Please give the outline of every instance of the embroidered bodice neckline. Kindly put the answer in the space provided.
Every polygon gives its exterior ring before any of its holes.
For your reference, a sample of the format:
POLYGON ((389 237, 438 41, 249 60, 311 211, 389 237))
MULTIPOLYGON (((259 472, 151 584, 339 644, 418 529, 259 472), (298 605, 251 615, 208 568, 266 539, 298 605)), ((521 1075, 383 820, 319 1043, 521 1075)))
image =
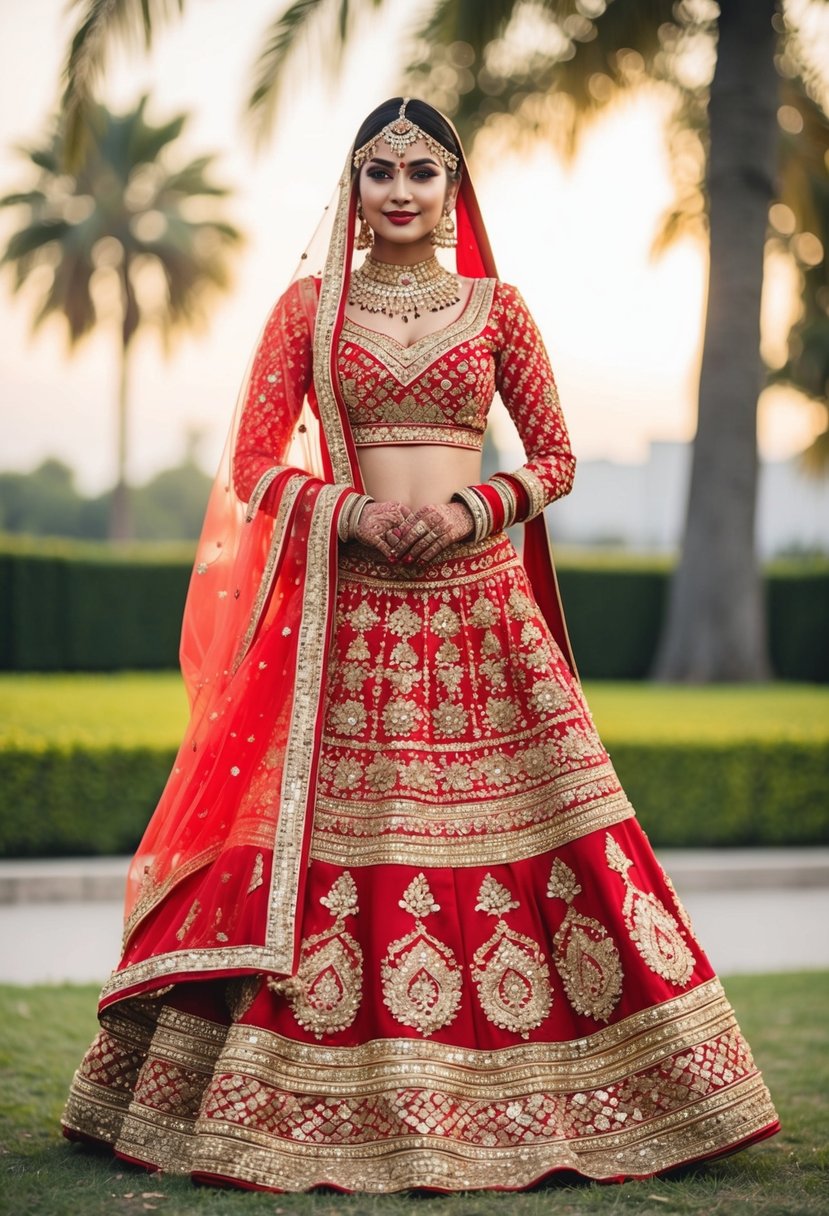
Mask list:
POLYGON ((381 332, 364 326, 348 317, 344 317, 340 342, 350 342, 364 350, 385 366, 401 384, 408 383, 434 362, 440 355, 479 333, 484 326, 490 313, 496 280, 481 278, 475 280, 469 297, 460 315, 446 327, 423 336, 408 346, 381 332))

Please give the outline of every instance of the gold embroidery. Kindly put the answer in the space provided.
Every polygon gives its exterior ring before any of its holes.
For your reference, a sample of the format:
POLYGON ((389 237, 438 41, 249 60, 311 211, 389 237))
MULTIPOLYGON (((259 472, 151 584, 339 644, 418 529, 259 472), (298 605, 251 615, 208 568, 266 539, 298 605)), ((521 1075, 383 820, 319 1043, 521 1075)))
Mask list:
POLYGON ((263 884, 264 862, 263 854, 260 852, 256 854, 249 884, 246 893, 250 894, 263 884))
POLYGON ((608 1021, 622 993, 622 968, 617 948, 604 926, 597 920, 575 911, 572 902, 582 889, 572 869, 557 857, 553 864, 547 887, 547 897, 563 899, 567 904, 567 912, 554 938, 554 963, 563 981, 568 1000, 577 1012, 601 1021, 608 1021))
POLYGON ((476 909, 499 917, 493 936, 475 952, 471 970, 483 1012, 494 1025, 525 1037, 547 1017, 552 1003, 548 969, 538 944, 531 938, 510 929, 502 917, 519 905, 507 888, 487 873, 481 885, 476 909))
POLYGON ((196 898, 191 905, 182 924, 176 932, 176 937, 179 942, 183 941, 201 910, 201 902, 196 898))
POLYGON ((367 329, 347 318, 343 322, 341 342, 349 339, 369 353, 403 386, 413 383, 435 362, 441 353, 454 350, 460 344, 476 336, 484 326, 491 309, 495 286, 495 279, 475 279, 470 299, 458 318, 446 327, 426 335, 407 348, 378 331, 367 329))
POLYGON ((296 976, 267 981, 270 990, 287 996, 294 1018, 302 1028, 311 1032, 319 1040, 324 1035, 344 1030, 353 1023, 358 1011, 362 994, 363 954, 357 942, 345 929, 345 919, 358 913, 356 884, 347 870, 334 882, 327 895, 320 898, 320 902, 329 909, 335 919, 332 928, 307 938, 302 942, 299 967, 296 976))
POLYGON ((447 702, 432 711, 431 717, 437 734, 443 736, 459 736, 465 731, 468 721, 468 714, 462 705, 452 702, 447 702))
POLYGON ((360 735, 365 727, 367 718, 366 711, 362 703, 352 699, 342 703, 331 705, 328 712, 328 724, 330 728, 342 735, 360 735))
POLYGON ((677 923, 653 892, 644 892, 635 886, 627 873, 633 863, 610 834, 606 832, 606 856, 609 867, 621 875, 626 888, 623 909, 623 915, 631 939, 647 965, 654 973, 679 986, 684 986, 690 981, 694 968, 694 957, 682 937, 677 923))
POLYGON ((423 922, 425 917, 440 910, 440 906, 435 902, 424 874, 420 873, 411 881, 398 905, 415 918, 415 929, 406 936, 391 943, 381 966, 382 985, 384 1001, 396 1020, 427 1035, 451 1023, 457 1015, 461 1000, 461 978, 459 966, 451 949, 428 932, 423 922))
POLYGON ((651 1174, 701 1155, 716 1155, 773 1126, 776 1115, 719 984, 715 978, 574 1041, 520 1043, 490 1051, 419 1038, 378 1039, 344 1048, 297 1041, 253 1025, 222 1026, 170 1009, 151 1053, 194 1072, 213 1071, 197 1123, 173 1120, 161 1107, 145 1105, 119 1140, 119 1128, 132 1090, 136 1059, 146 1056, 150 1030, 131 1024, 101 1046, 112 1063, 94 1072, 94 1063, 77 1074, 63 1122, 80 1132, 116 1144, 120 1151, 178 1174, 197 1171, 289 1191, 302 1191, 335 1177, 342 1188, 375 1193, 432 1185, 448 1190, 526 1186, 548 1171, 566 1167, 594 1179, 651 1174), (116 1072, 115 1053, 135 1053, 126 1072, 116 1072))

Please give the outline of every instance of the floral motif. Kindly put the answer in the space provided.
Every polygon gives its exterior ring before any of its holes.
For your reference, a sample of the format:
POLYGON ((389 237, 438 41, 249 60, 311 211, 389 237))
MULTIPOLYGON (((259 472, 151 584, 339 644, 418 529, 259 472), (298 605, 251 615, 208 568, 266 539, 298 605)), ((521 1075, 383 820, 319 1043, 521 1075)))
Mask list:
POLYGON ((407 639, 419 631, 421 627, 421 620, 408 604, 403 603, 390 614, 388 620, 388 627, 390 631, 403 639, 407 639))
POLYGON ((283 979, 268 979, 268 987, 276 993, 284 995, 298 1024, 317 1038, 346 1029, 356 1018, 362 994, 363 957, 359 943, 345 930, 345 919, 359 913, 356 885, 350 873, 346 871, 338 877, 320 903, 329 909, 334 919, 333 927, 302 940, 297 974, 283 979))
POLYGON ((364 601, 354 610, 349 613, 347 618, 356 631, 361 632, 368 630, 379 624, 380 618, 374 610, 364 601))
POLYGON ((385 792, 394 787, 398 777, 398 765, 385 756, 377 755, 365 771, 365 781, 375 792, 385 792))
POLYGON ((415 918, 415 928, 404 937, 391 942, 381 965, 381 974, 384 1002, 397 1021, 428 1035, 452 1022, 460 1008, 462 989, 461 972, 452 949, 425 930, 424 919, 441 908, 434 899, 425 876, 421 871, 409 884, 399 902, 400 907, 415 918))
POLYGON ((385 706, 382 713, 384 727, 389 735, 404 736, 412 733, 420 720, 421 712, 415 701, 402 698, 392 698, 385 706))
POLYGON ((457 634, 460 629, 460 618, 456 612, 444 604, 437 612, 432 615, 429 624, 433 633, 442 638, 447 639, 457 634))
POLYGON ((489 681, 493 688, 500 690, 506 688, 507 682, 505 673, 507 664, 505 659, 499 658, 491 658, 482 661, 479 667, 479 671, 483 677, 489 681))
POLYGON ((518 1033, 523 1039, 548 1016, 552 1003, 552 994, 549 982, 549 971, 538 944, 531 938, 510 928, 502 917, 519 905, 519 901, 513 900, 509 890, 488 873, 482 882, 475 910, 499 917, 494 934, 474 953, 471 971, 483 1012, 496 1027, 518 1033))
POLYGON ((334 730, 340 734, 353 736, 358 735, 363 731, 366 723, 366 711, 362 703, 355 700, 348 700, 341 703, 332 705, 329 709, 328 715, 329 721, 334 730))
POLYGON ((495 604, 482 593, 475 602, 468 617, 470 623, 477 628, 486 629, 493 625, 498 618, 498 610, 495 604))
POLYGON ((343 757, 337 762, 332 779, 334 786, 340 789, 350 789, 359 784, 362 776, 362 768, 359 762, 352 758, 343 757))
POLYGON ((527 620, 532 618, 536 613, 536 609, 532 601, 524 592, 514 586, 510 592, 507 604, 507 608, 510 615, 517 620, 527 620))
POLYGON ((563 981, 566 994, 575 1011, 601 1021, 608 1021, 622 994, 622 969, 617 947, 599 920, 578 913, 571 904, 582 889, 572 869, 558 857, 553 864, 547 887, 547 897, 563 899, 568 905, 564 919, 554 938, 553 960, 563 981))
POLYGON ((557 711, 567 706, 569 702, 569 696, 567 692, 556 680, 552 679, 537 680, 530 690, 530 697, 533 704, 538 713, 543 714, 557 711))
POLYGON ((444 687, 449 695, 453 695, 457 693, 463 679, 464 671, 460 665, 455 664, 437 668, 436 678, 444 687))
POLYGON ((511 700, 493 697, 489 697, 486 703, 486 716, 491 727, 496 730, 504 732, 509 731, 514 727, 518 712, 517 706, 511 700))
POLYGON ((677 923, 654 893, 642 891, 634 885, 627 872, 634 865, 610 833, 606 833, 606 856, 609 867, 621 875, 626 888, 623 909, 623 915, 630 937, 646 964, 654 973, 682 988, 690 981, 695 965, 694 957, 684 940, 677 923))
POLYGON ((402 641, 395 644, 389 656, 390 662, 401 667, 411 667, 416 665, 418 661, 418 657, 416 652, 412 646, 407 642, 402 641))
POLYGON ((416 760, 409 763, 401 774, 402 781, 411 788, 423 792, 434 792, 438 786, 431 765, 426 761, 416 760))
POLYGON ((432 720, 437 734, 447 736, 459 736, 466 728, 468 720, 468 712, 458 703, 447 702, 432 711, 432 720))
POLYGON ((461 653, 457 645, 449 641, 444 641, 438 649, 436 655, 437 662, 440 664, 450 664, 457 663, 460 658, 461 653))

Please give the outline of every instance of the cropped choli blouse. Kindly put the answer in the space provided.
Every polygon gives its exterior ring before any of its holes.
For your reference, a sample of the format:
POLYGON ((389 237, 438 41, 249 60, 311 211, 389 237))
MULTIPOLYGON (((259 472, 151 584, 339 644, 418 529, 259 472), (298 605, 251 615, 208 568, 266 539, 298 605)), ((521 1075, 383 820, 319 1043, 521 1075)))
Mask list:
MULTIPOLYGON (((356 446, 435 444, 480 450, 492 401, 497 390, 515 424, 526 452, 527 463, 513 475, 533 487, 538 509, 571 490, 575 465, 553 373, 539 332, 518 289, 493 279, 477 279, 462 314, 446 327, 405 347, 389 337, 345 318, 339 340, 337 367, 356 446)), ((312 338, 299 294, 304 280, 294 284, 273 309, 255 361, 234 455, 234 481, 241 498, 247 501, 260 475, 273 464, 274 445, 267 438, 280 411, 296 405, 312 383, 312 338), (268 327, 280 334, 278 367, 269 354, 268 327), (286 393, 285 346, 287 341, 293 392, 286 393)))

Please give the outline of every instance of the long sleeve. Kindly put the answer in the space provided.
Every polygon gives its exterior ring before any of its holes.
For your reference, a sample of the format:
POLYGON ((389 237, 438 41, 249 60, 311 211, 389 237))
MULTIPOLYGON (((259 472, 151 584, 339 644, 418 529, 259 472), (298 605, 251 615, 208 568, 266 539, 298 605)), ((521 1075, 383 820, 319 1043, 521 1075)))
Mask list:
POLYGON ((519 291, 511 286, 499 283, 498 294, 501 344, 496 354, 496 385, 507 409, 517 428, 526 453, 526 464, 509 475, 497 475, 522 486, 528 500, 526 513, 519 511, 515 519, 528 519, 539 513, 547 504, 567 494, 572 488, 576 461, 572 452, 553 372, 539 331, 519 291))
POLYGON ((314 281, 307 279, 294 282, 277 302, 269 317, 253 361, 247 394, 234 450, 233 469, 234 488, 242 501, 249 502, 263 476, 270 470, 281 465, 290 433, 312 380, 312 312, 309 306, 309 293, 315 293, 314 281))

